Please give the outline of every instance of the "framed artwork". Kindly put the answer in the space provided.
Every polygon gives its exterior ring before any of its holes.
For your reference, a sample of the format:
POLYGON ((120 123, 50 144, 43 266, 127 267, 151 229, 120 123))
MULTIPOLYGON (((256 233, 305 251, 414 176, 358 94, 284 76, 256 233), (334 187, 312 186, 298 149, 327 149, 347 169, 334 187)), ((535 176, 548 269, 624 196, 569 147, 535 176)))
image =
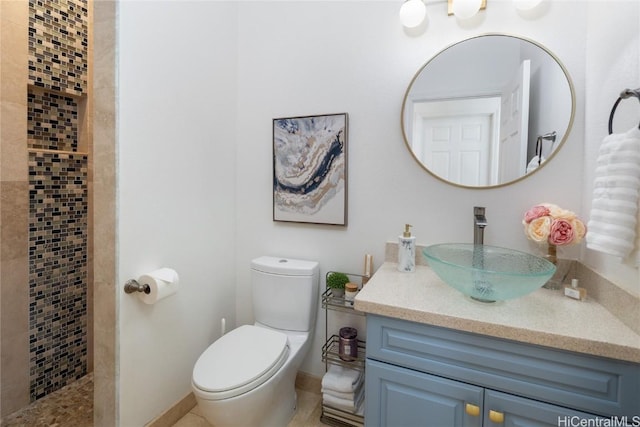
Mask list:
POLYGON ((347 113, 273 119, 273 221, 298 222, 347 226, 347 141, 348 119, 347 113))

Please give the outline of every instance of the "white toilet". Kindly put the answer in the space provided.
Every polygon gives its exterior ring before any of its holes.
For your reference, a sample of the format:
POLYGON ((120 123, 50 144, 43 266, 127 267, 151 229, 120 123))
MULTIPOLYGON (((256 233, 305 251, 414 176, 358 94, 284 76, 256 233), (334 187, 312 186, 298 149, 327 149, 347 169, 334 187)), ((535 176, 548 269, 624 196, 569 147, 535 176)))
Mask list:
POLYGON ((237 426, 247 427, 262 426, 269 427, 286 426, 295 413, 296 404, 295 381, 297 372, 310 346, 316 319, 319 285, 319 267, 318 262, 270 257, 264 256, 251 261, 251 278, 255 324, 241 326, 224 335, 208 347, 196 362, 192 377, 192 388, 203 415, 214 427, 237 426))

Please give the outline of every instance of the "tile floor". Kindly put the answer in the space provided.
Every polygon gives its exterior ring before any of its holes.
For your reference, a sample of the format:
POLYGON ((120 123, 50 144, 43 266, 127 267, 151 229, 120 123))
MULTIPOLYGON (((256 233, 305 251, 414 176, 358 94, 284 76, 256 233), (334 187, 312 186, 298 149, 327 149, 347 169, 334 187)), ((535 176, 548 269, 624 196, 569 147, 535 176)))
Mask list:
POLYGON ((88 374, 71 384, 38 400, 25 408, 10 415, 1 420, 0 424, 4 427, 93 427, 93 374, 88 374))
MULTIPOLYGON (((33 403, 27 407, 0 420, 0 425, 4 427, 93 427, 93 378, 90 374, 73 383, 33 403)), ((296 390, 298 394, 298 409, 288 427, 321 427, 326 425, 320 422, 321 408, 321 397, 318 384, 312 382, 307 384, 303 381, 296 384, 296 390)), ((202 416, 197 406, 176 423, 172 427, 212 427, 202 416)))
MULTIPOLYGON (((321 411, 321 396, 319 392, 302 390, 297 387, 298 401, 298 408, 294 417, 287 427, 324 427, 327 426, 320 421, 321 411)), ((172 426, 174 427, 212 427, 201 415, 198 406, 197 406, 172 426)))

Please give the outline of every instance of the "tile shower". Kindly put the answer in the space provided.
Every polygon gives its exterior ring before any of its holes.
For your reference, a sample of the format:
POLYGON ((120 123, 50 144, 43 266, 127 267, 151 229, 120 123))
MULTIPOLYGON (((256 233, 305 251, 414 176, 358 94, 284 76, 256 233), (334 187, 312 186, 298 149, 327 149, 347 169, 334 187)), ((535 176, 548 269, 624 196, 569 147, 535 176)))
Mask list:
POLYGON ((91 370, 91 300, 90 177, 91 128, 90 99, 90 26, 91 6, 88 0, 29 0, 26 11, 27 1, 2 6, 0 17, 3 26, 12 25, 25 32, 26 53, 21 51, 21 43, 2 42, 3 90, 8 79, 19 84, 0 95, 2 103, 2 178, 1 197, 2 293, 1 402, 2 417, 83 377, 91 370), (26 133, 22 135, 7 130, 15 121, 15 128, 26 133), (10 44, 16 46, 15 55, 4 50, 10 44), (20 167, 8 167, 12 157, 20 167), (21 90, 24 99, 17 102, 21 90), (18 104, 20 108, 3 108, 18 104))

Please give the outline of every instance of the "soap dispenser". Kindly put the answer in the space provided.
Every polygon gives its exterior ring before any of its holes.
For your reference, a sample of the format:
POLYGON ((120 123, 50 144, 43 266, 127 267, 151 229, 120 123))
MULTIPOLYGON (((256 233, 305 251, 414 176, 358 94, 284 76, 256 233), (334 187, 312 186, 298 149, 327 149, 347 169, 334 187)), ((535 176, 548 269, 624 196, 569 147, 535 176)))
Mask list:
POLYGON ((405 224, 405 230, 401 236, 399 236, 398 253, 398 271, 405 272, 411 272, 415 271, 415 236, 412 236, 410 230, 411 224, 405 224))

